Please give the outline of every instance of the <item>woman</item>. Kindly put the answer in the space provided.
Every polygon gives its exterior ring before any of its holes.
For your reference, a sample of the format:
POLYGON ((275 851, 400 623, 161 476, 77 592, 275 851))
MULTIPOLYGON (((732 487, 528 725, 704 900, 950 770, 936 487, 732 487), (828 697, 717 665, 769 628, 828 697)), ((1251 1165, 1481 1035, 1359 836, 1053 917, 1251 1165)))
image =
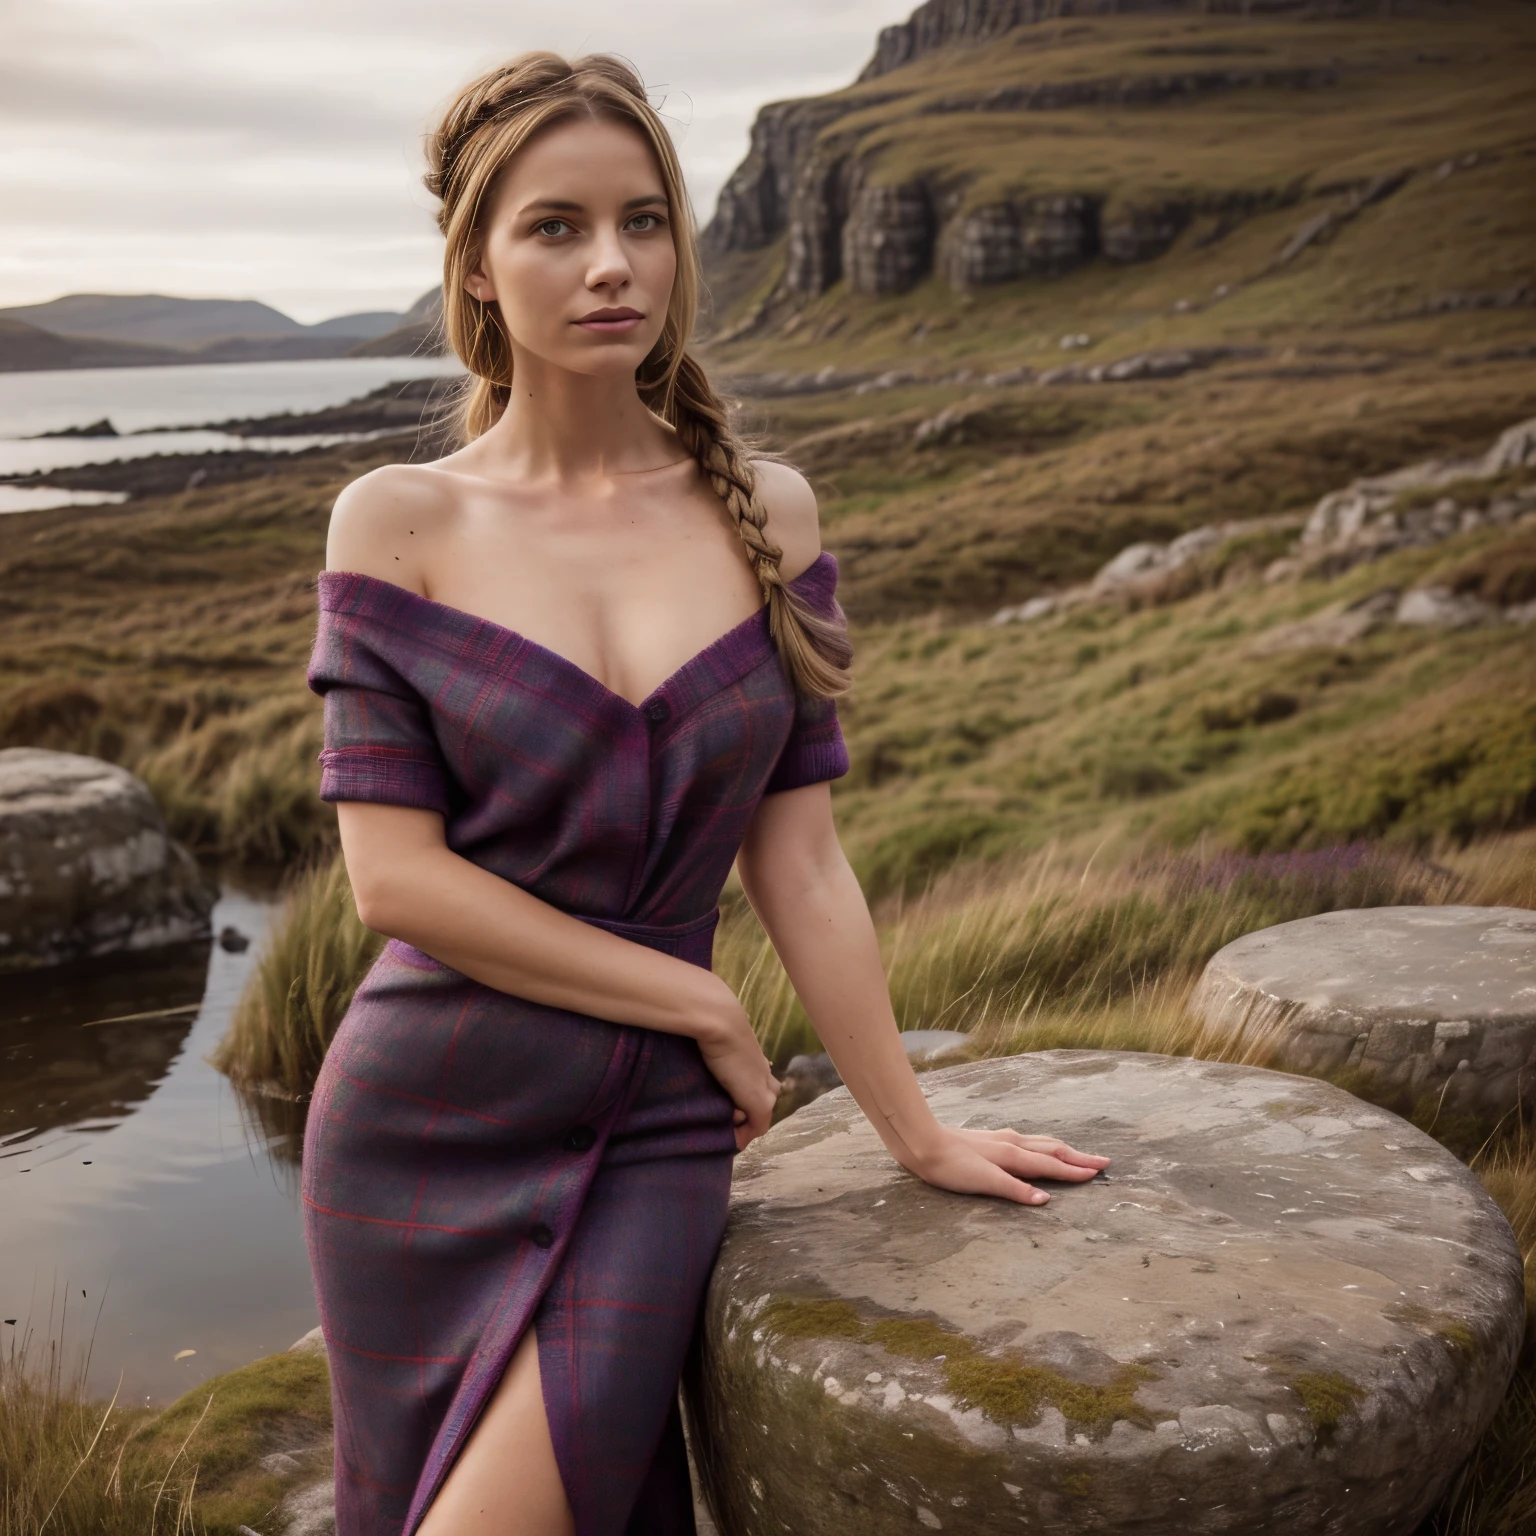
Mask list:
POLYGON ((419 1531, 422 1536, 662 1536, 694 1529, 675 1388, 725 1218, 732 1155, 767 1128, 778 1088, 738 1000, 709 967, 717 898, 733 862, 823 1041, 895 1159, 936 1187, 1043 1204, 1027 1178, 1086 1180, 1106 1164, 1047 1137, 945 1129, 933 1121, 897 1037, 868 912, 834 834, 827 782, 847 769, 832 698, 846 686, 847 644, 809 487, 787 467, 749 460, 687 344, 699 281, 692 228, 674 148, 632 71, 612 58, 519 58, 467 87, 430 141, 430 187, 443 203, 446 330, 474 379, 461 449, 430 465, 383 467, 345 489, 333 512, 311 683, 327 700, 322 795, 338 804, 344 854, 362 921, 391 938, 332 1043, 312 1105, 304 1158, 306 1226, 334 1381, 339 1536, 419 1531))

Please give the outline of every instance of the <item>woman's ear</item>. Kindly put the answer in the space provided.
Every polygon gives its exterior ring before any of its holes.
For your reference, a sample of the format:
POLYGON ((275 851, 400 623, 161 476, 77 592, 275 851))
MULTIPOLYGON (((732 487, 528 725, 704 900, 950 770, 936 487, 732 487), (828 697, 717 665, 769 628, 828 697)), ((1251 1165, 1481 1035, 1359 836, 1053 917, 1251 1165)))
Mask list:
POLYGON ((480 268, 477 267, 465 276, 464 286, 471 296, 483 303, 495 302, 496 296, 494 286, 490 279, 480 268))

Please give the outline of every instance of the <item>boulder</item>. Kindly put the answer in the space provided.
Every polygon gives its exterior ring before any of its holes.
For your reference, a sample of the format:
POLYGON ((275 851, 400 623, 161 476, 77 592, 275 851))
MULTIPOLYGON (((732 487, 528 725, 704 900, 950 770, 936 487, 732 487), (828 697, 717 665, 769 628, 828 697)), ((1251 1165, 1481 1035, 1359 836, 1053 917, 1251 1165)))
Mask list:
POLYGON ((1433 1094, 1439 1112, 1467 1111, 1492 1118, 1536 1101, 1536 910, 1448 905, 1335 911, 1286 923, 1239 938, 1211 957, 1192 1003, 1211 1027, 1273 1048, 1275 1064, 1316 1074, 1358 1069, 1385 1088, 1416 1097, 1433 1094))
MULTIPOLYGON (((781 1077, 780 1099, 774 1117, 781 1118, 842 1084, 842 1080, 828 1052, 814 1054, 798 1054, 789 1061, 781 1077)), ((900 1038, 909 1059, 919 1070, 947 1061, 953 1061, 970 1052, 972 1041, 965 1032, 951 1030, 920 1029, 901 1032, 900 1038)))
POLYGON ((0 749, 0 969, 25 969, 126 950, 138 950, 208 938, 213 895, 192 857, 169 837, 148 787, 125 769, 90 757, 30 748, 0 749))
POLYGON ((1521 1254, 1506 1221, 1467 1168, 1408 1124, 1325 1083, 1252 1068, 1135 1053, 1056 1051, 942 1069, 921 1079, 939 1119, 952 1125, 1044 1127, 1115 1159, 1107 1178, 1057 1189, 1044 1209, 939 1192, 900 1170, 843 1089, 774 1128, 737 1160, 728 1229, 706 1302, 702 1347, 688 1381, 696 1457, 719 1527, 735 1536, 873 1536, 922 1529, 972 1536, 997 1532, 1377 1536, 1413 1531, 1491 1418, 1510 1378, 1524 1329, 1521 1254))
POLYGON ((1473 595, 1457 593, 1445 587, 1432 586, 1408 591, 1401 598, 1395 617, 1399 624, 1410 626, 1447 629, 1469 628, 1485 624, 1500 617, 1498 610, 1473 595))

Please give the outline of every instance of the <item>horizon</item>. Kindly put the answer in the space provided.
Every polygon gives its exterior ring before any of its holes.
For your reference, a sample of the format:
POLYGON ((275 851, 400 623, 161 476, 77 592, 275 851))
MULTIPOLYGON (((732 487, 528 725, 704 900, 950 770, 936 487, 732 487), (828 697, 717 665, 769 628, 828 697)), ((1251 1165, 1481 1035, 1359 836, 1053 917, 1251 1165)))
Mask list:
POLYGON ((425 21, 416 7, 383 0, 363 12, 352 0, 278 0, 259 9, 248 0, 231 0, 214 15, 186 0, 142 0, 130 25, 106 0, 59 0, 42 15, 9 13, 0 26, 0 119, 9 147, 0 153, 0 203, 7 207, 9 238, 0 257, 0 309, 26 307, 77 294, 257 300, 307 326, 348 313, 406 310, 438 277, 440 240, 421 181, 423 135, 454 91, 485 68, 526 49, 618 53, 634 63, 673 130, 698 222, 707 225, 720 188, 746 152, 751 124, 762 104, 847 86, 872 54, 880 27, 906 18, 916 0, 789 0, 773 12, 700 0, 660 0, 641 16, 611 0, 593 0, 578 18, 550 16, 526 1, 493 9, 485 0, 448 0, 425 21))

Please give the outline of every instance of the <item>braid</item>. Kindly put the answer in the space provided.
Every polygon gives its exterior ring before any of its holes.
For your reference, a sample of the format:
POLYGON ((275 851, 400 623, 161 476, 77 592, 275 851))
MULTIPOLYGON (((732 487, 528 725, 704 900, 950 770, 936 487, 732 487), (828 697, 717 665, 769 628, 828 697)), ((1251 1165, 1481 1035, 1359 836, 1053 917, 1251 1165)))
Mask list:
POLYGON ((726 405, 715 392, 698 362, 685 351, 675 371, 647 387, 642 370, 641 393, 647 404, 672 425, 732 517, 767 604, 770 633, 786 669, 800 694, 833 698, 849 688, 851 651, 844 625, 819 614, 784 580, 781 569, 782 549, 767 535, 766 511, 756 493, 756 476, 743 441, 733 428, 726 405))

